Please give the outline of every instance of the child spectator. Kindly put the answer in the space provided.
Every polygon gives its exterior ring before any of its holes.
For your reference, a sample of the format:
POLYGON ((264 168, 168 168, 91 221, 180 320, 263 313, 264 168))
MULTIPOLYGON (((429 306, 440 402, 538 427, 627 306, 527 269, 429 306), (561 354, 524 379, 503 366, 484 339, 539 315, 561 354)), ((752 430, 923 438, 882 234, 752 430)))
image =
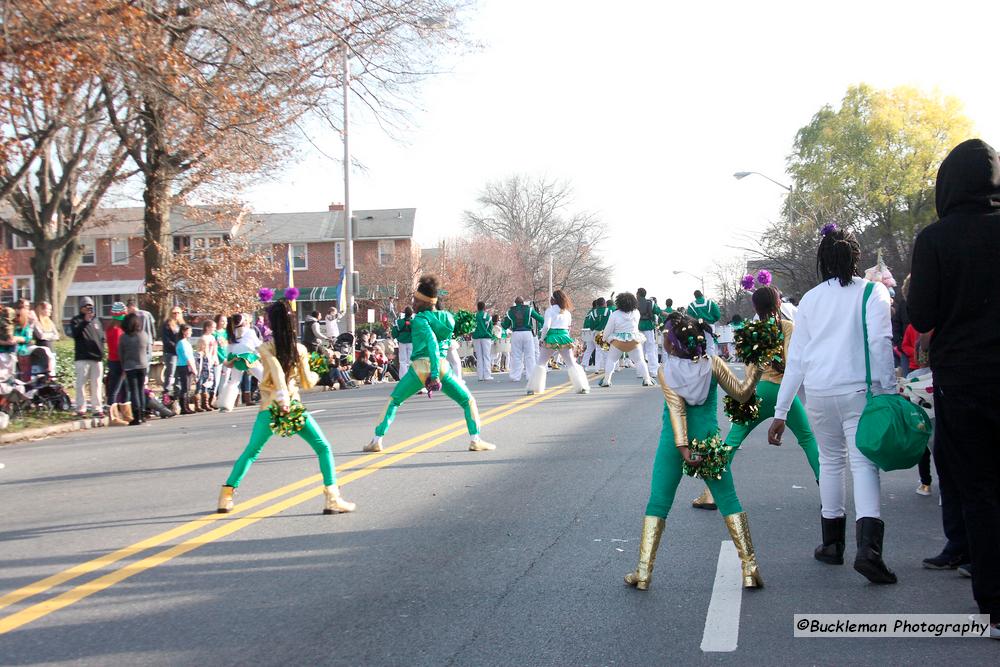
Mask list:
POLYGON ((178 384, 178 399, 180 403, 181 414, 192 414, 193 412, 188 401, 189 397, 190 382, 195 362, 193 349, 190 340, 192 330, 189 324, 180 324, 178 333, 179 337, 176 344, 176 377, 178 384))
POLYGON ((218 344, 215 334, 215 322, 211 320, 206 320, 203 325, 203 332, 198 341, 196 394, 195 411, 200 412, 210 411, 214 409, 210 403, 209 397, 214 395, 214 391, 218 380, 219 372, 218 344))

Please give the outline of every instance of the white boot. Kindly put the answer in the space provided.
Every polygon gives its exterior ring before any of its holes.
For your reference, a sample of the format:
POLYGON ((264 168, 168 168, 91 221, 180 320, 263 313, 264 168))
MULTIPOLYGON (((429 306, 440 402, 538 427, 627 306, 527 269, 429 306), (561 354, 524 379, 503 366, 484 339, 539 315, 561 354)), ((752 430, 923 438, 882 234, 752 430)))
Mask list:
POLYGON ((569 378, 575 391, 580 394, 585 394, 589 393, 589 385, 586 374, 582 367, 576 364, 567 367, 569 378))
POLYGON ((233 410, 235 405, 236 399, 239 393, 239 383, 225 383, 219 393, 217 404, 221 412, 228 412, 233 410))
POLYGON ((545 364, 540 364, 535 366, 530 375, 527 387, 527 393, 528 395, 545 393, 546 385, 547 369, 545 364))

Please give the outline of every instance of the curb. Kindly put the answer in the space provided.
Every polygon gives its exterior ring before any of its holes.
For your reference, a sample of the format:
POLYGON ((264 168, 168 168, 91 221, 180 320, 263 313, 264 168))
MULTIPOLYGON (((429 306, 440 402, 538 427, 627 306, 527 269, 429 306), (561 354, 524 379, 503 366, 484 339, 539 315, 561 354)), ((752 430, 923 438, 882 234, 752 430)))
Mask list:
POLYGON ((26 441, 41 439, 56 435, 94 428, 108 426, 110 422, 108 418, 95 418, 79 419, 69 422, 31 429, 27 429, 19 432, 0 435, 0 446, 26 441))

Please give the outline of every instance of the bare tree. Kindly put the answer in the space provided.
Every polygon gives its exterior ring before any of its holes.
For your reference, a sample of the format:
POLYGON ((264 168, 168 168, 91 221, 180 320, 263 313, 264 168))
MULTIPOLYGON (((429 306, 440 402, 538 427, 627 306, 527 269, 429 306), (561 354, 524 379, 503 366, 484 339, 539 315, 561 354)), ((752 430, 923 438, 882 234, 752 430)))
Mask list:
POLYGON ((516 175, 501 181, 488 183, 478 199, 480 211, 465 211, 465 224, 477 236, 505 242, 519 260, 521 274, 532 298, 540 299, 547 291, 550 257, 553 265, 555 286, 572 293, 589 294, 602 292, 608 289, 610 269, 597 252, 598 247, 605 238, 605 225, 594 213, 573 211, 573 192, 568 184, 554 180, 516 175))
POLYGON ((747 294, 740 285, 740 281, 747 272, 747 262, 745 257, 735 257, 716 261, 708 274, 713 282, 713 289, 725 320, 736 314, 747 316, 752 309, 749 305, 747 294))

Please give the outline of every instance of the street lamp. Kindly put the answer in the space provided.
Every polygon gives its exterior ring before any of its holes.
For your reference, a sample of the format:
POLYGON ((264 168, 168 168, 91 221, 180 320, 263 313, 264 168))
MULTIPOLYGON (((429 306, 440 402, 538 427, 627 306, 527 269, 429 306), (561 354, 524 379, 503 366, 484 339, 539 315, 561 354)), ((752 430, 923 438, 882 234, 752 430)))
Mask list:
POLYGON ((795 214, 792 199, 794 192, 793 186, 788 186, 762 173, 754 171, 740 171, 733 174, 735 179, 740 180, 751 175, 758 175, 768 180, 782 188, 788 191, 789 209, 789 216, 790 220, 794 225, 795 219, 795 214))
POLYGON ((349 61, 350 57, 350 49, 346 40, 342 40, 343 46, 343 140, 344 155, 343 166, 344 196, 345 275, 346 287, 346 295, 347 331, 353 335, 355 331, 353 262, 353 243, 352 214, 350 202, 350 158, 349 135, 349 109, 350 75, 349 61))
POLYGON ((695 278, 700 281, 701 291, 704 295, 704 278, 689 272, 681 270, 675 270, 672 272, 674 276, 675 275, 685 274, 695 278))

